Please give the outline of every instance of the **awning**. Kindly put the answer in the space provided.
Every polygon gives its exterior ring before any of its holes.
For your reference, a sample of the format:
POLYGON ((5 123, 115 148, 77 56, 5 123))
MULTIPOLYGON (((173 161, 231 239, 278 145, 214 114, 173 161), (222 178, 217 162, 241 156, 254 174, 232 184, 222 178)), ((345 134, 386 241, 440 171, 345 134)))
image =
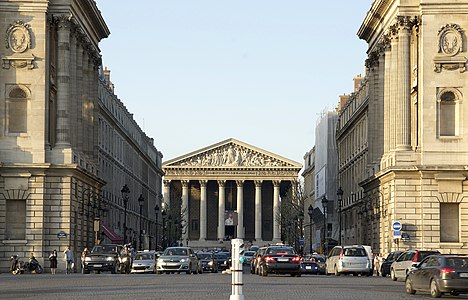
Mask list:
POLYGON ((122 237, 119 235, 113 230, 108 226, 102 223, 100 225, 101 232, 106 236, 113 242, 111 243, 122 244, 123 244, 123 237, 122 237))

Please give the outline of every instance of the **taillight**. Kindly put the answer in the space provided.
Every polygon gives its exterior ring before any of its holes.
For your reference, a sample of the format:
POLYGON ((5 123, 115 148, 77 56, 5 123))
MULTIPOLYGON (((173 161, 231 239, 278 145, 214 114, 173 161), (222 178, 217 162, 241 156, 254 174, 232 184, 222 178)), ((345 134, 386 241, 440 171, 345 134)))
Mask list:
POLYGON ((298 256, 296 256, 292 258, 292 262, 300 262, 300 257, 298 256))
POLYGON ((274 262, 275 260, 273 257, 269 256, 265 256, 264 259, 265 262, 274 262))
POLYGON ((455 269, 451 268, 441 268, 440 270, 440 274, 444 274, 455 273, 456 271, 455 269))
POLYGON ((418 252, 416 252, 414 257, 412 261, 413 262, 418 262, 418 252))

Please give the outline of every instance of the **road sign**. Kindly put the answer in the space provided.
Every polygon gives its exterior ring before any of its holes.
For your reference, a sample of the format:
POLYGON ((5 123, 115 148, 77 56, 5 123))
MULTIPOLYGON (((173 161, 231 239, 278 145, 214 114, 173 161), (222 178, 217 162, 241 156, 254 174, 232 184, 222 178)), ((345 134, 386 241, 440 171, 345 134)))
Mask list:
POLYGON ((67 236, 67 234, 63 231, 61 231, 57 233, 57 238, 61 239, 62 238, 66 238, 67 236))
POLYGON ((401 236, 402 240, 410 240, 410 237, 408 233, 402 233, 401 236))
POLYGON ((305 243, 304 238, 299 238, 299 242, 300 246, 304 246, 304 241, 305 243))
POLYGON ((400 239, 402 238, 402 234, 401 231, 394 231, 393 236, 394 239, 400 239))
POLYGON ((394 223, 393 221, 392 227, 394 231, 400 231, 402 229, 402 225, 399 221, 395 221, 394 223))

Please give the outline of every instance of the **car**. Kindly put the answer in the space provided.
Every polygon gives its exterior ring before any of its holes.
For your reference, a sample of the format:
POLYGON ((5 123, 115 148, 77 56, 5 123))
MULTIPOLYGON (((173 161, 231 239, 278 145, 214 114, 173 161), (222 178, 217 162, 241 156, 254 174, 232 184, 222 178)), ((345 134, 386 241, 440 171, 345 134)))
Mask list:
POLYGON ((373 275, 374 269, 374 253, 372 247, 368 245, 359 245, 365 248, 367 254, 371 264, 371 269, 373 275))
POLYGON ((193 273, 196 274, 200 272, 200 266, 199 261, 196 255, 193 250, 189 247, 167 247, 163 253, 157 260, 157 274, 167 273, 165 274, 174 273, 178 273, 185 272, 189 274, 193 273))
POLYGON ((218 260, 216 259, 214 254, 210 252, 199 252, 198 251, 197 256, 202 265, 202 270, 205 271, 209 271, 213 273, 217 273, 218 271, 218 260))
POLYGON ((230 257, 229 253, 225 252, 218 252, 213 254, 218 263, 218 270, 221 271, 226 270, 228 267, 230 257))
POLYGON ((252 274, 258 274, 258 270, 257 268, 258 262, 260 258, 266 249, 268 247, 262 247, 258 249, 257 249, 251 261, 250 268, 251 275, 252 274))
POLYGON ((260 247, 256 245, 252 245, 249 247, 249 251, 253 251, 256 252, 259 248, 260 247))
POLYGON ((391 265, 399 256, 404 251, 393 251, 388 254, 386 258, 384 258, 381 264, 380 271, 381 276, 384 277, 390 275, 390 269, 391 265))
POLYGON ((247 250, 249 251, 244 251, 241 257, 242 262, 243 260, 243 265, 250 265, 250 264, 255 253, 255 251, 253 251, 247 250))
POLYGON ((140 252, 137 252, 133 258, 131 273, 145 273, 149 272, 152 273, 156 273, 156 266, 157 256, 155 252, 153 251, 144 251, 140 252))
POLYGON ((305 255, 301 260, 301 270, 302 274, 325 274, 325 259, 323 256, 317 255, 305 255))
POLYGON ((411 269, 406 276, 405 285, 405 289, 408 294, 415 294, 417 291, 430 292, 431 296, 435 298, 439 298, 445 293, 449 293, 454 296, 457 296, 462 293, 468 293, 468 256, 460 255, 430 255, 421 261, 416 267, 411 269))
POLYGON ((364 275, 368 276, 372 275, 372 265, 369 259, 368 254, 364 247, 357 245, 353 245, 351 246, 336 246, 331 250, 329 255, 326 261, 326 269, 325 273, 328 275, 333 274, 339 276, 342 274, 364 275))
POLYGON ((104 244, 100 245, 95 245, 91 250, 89 254, 85 257, 83 273, 88 274, 92 271, 98 274, 101 272, 109 271, 113 274, 118 273, 119 266, 119 262, 118 260, 120 251, 123 247, 122 245, 114 244, 104 244))
POLYGON ((418 264, 426 257, 430 255, 440 254, 440 251, 411 250, 407 250, 400 255, 392 264, 390 267, 390 276, 393 281, 397 281, 398 278, 406 278, 407 273, 414 267, 418 264))
POLYGON ((288 274, 299 277, 301 276, 301 258, 295 251, 293 247, 287 246, 268 246, 259 258, 257 264, 258 272, 260 276, 268 276, 269 273, 280 274, 288 274))

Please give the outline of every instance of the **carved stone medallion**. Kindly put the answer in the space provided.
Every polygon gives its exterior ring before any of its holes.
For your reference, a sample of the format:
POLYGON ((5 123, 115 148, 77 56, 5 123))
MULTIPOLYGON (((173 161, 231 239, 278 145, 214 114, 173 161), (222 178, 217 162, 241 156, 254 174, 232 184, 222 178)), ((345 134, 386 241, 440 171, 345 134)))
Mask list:
POLYGON ((10 48, 13 52, 18 53, 22 53, 31 47, 31 41, 29 29, 30 29, 30 25, 25 23, 21 21, 16 21, 15 23, 10 25, 6 32, 6 42, 7 48, 10 48))

